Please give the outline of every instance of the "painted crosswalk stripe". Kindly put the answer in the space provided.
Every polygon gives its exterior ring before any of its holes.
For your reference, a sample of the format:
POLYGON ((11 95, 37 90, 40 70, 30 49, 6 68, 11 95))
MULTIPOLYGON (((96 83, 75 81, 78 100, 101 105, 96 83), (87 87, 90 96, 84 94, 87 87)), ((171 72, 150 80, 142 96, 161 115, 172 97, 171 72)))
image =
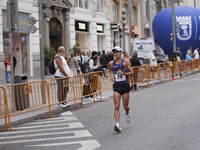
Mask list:
POLYGON ((77 122, 75 123, 68 123, 69 127, 64 127, 56 128, 42 129, 33 130, 29 130, 23 131, 25 130, 21 131, 23 130, 12 131, 4 132, 0 133, 0 135, 4 135, 5 133, 5 135, 12 134, 27 133, 32 132, 47 131, 52 130, 50 131, 57 130, 61 130, 70 129, 79 128, 83 128, 85 127, 81 124, 83 123, 77 122))
MULTIPOLYGON (((9 136, 5 137, 0 137, 0 139, 8 139, 21 138, 32 137, 41 136, 56 135, 67 134, 77 132, 75 131, 68 131, 62 132, 64 131, 60 132, 56 132, 58 131, 51 133, 43 133, 37 134, 23 135, 19 135, 8 137, 9 136)), ((84 133, 85 130, 81 130, 81 133, 83 131, 84 133)))
POLYGON ((0 145, 7 144, 13 144, 20 143, 33 142, 44 141, 55 140, 72 139, 77 138, 88 137, 92 137, 92 136, 89 132, 88 130, 81 130, 77 131, 69 131, 69 133, 73 133, 75 135, 73 136, 56 137, 46 138, 41 138, 26 140, 22 140, 10 141, 0 142, 0 145))
POLYGON ((66 112, 61 113, 62 116, 71 115, 72 115, 74 114, 70 111, 66 111, 66 112))
POLYGON ((81 144, 82 146, 83 147, 76 149, 79 150, 93 150, 101 146, 96 140, 87 140, 83 141, 77 141, 71 142, 55 143, 48 144, 32 145, 26 145, 26 147, 46 147, 55 146, 68 145, 77 144, 81 144))
POLYGON ((31 125, 38 124, 51 123, 65 122, 68 121, 77 121, 78 119, 74 116, 70 116, 72 117, 63 117, 63 119, 61 120, 51 120, 53 121, 43 120, 37 121, 33 123, 28 123, 22 125, 31 125))
POLYGON ((25 129, 38 128, 42 128, 46 127, 44 128, 48 127, 61 126, 66 126, 70 123, 67 123, 63 122, 65 123, 53 124, 49 124, 51 125, 46 124, 48 125, 44 124, 36 126, 27 126, 17 127, 14 129, 25 129))

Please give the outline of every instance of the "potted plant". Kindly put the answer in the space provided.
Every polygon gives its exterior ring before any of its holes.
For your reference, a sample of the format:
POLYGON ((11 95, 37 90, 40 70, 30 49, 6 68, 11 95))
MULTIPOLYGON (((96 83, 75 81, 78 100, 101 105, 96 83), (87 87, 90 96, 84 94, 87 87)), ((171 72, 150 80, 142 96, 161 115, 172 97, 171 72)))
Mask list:
POLYGON ((72 53, 77 54, 79 55, 81 53, 81 49, 79 48, 75 45, 74 44, 73 48, 70 49, 70 52, 74 52, 72 53))
POLYGON ((52 48, 51 45, 49 49, 46 45, 44 48, 44 55, 45 65, 45 69, 46 75, 51 75, 49 71, 48 64, 49 66, 49 62, 52 61, 50 60, 54 58, 57 52, 55 51, 53 47, 52 48))

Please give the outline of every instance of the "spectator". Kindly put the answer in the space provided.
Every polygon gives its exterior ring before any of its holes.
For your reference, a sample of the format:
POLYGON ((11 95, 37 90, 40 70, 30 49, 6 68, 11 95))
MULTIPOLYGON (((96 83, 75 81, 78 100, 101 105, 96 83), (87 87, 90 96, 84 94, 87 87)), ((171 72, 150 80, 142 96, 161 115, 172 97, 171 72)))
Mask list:
POLYGON ((110 51, 109 56, 109 61, 115 60, 114 59, 114 55, 112 51, 110 51))
POLYGON ((153 79, 155 79, 155 72, 157 72, 157 61, 158 57, 156 57, 156 50, 153 50, 151 56, 150 60, 151 64, 152 80, 153 79))
POLYGON ((89 49, 84 57, 83 63, 86 63, 91 57, 91 51, 89 49))
POLYGON ((192 51, 188 50, 186 55, 186 59, 187 69, 187 74, 188 76, 190 74, 189 67, 191 71, 191 61, 192 59, 191 52, 192 51))
POLYGON ((172 73, 172 80, 176 80, 175 76, 174 75, 174 71, 176 66, 177 58, 177 52, 174 52, 172 56, 170 58, 170 65, 172 73))
MULTIPOLYGON (((92 56, 90 60, 89 61, 89 68, 95 72, 96 71, 98 71, 98 68, 102 67, 100 66, 102 65, 97 65, 97 53, 98 52, 94 51, 92 52, 92 56)), ((89 77, 89 83, 92 88, 93 86, 91 93, 91 94, 95 92, 96 92, 98 86, 97 79, 97 75, 95 74, 90 74, 89 77)), ((95 100, 99 100, 100 98, 99 94, 96 98, 95 96, 95 100)), ((89 98, 91 100, 93 100, 91 95, 89 98)))
POLYGON ((181 67, 181 61, 180 54, 181 53, 177 52, 177 60, 179 68, 180 75, 182 78, 181 67))
POLYGON ((10 55, 8 54, 7 53, 6 58, 4 61, 5 69, 5 74, 6 82, 9 83, 11 82, 10 75, 10 68, 11 70, 10 63, 10 55))
POLYGON ((107 56, 109 57, 109 53, 110 54, 108 50, 107 52, 107 56))
POLYGON ((58 49, 57 57, 58 55, 59 57, 54 58, 54 64, 55 68, 58 68, 55 73, 55 78, 60 78, 62 79, 57 79, 58 90, 57 93, 58 99, 60 104, 57 106, 62 107, 66 107, 70 106, 70 104, 63 101, 66 101, 66 96, 68 92, 69 89, 68 84, 69 86, 68 79, 70 76, 70 70, 68 66, 68 62, 69 63, 71 59, 70 55, 67 60, 67 62, 63 56, 65 52, 65 48, 62 46, 61 45, 58 49))
POLYGON ((198 47, 197 46, 194 52, 194 58, 195 60, 194 61, 196 70, 195 68, 195 71, 198 71, 197 67, 198 69, 198 61, 195 59, 199 59, 198 47))
POLYGON ((103 55, 102 53, 100 60, 102 67, 107 69, 107 67, 109 60, 108 56, 105 54, 105 50, 102 51, 103 55))
POLYGON ((77 59, 75 59, 73 52, 71 55, 71 60, 68 64, 68 65, 70 69, 71 76, 73 76, 77 75, 78 65, 77 59))
POLYGON ((126 51, 125 53, 124 51, 124 59, 129 59, 130 61, 131 58, 126 51))
POLYGON ((182 61, 183 57, 183 56, 181 52, 179 47, 177 47, 177 53, 180 53, 180 58, 182 61))
MULTIPOLYGON (((138 68, 139 66, 140 68, 141 64, 138 57, 137 58, 138 55, 136 51, 134 53, 133 51, 133 56, 130 60, 132 68, 133 66, 134 78, 134 83, 136 83, 138 78, 138 68)), ((134 89, 137 90, 137 84, 134 84, 134 89)), ((131 89, 133 89, 133 85, 132 84, 131 89)))

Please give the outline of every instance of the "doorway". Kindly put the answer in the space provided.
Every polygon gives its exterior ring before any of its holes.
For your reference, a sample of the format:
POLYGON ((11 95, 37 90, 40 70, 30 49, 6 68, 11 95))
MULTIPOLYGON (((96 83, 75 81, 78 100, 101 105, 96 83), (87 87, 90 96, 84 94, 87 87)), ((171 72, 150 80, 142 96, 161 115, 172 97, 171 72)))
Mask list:
POLYGON ((50 42, 50 46, 54 48, 55 52, 56 51, 59 49, 57 48, 61 46, 61 25, 60 21, 56 18, 55 17, 50 19, 49 28, 49 34, 50 42))

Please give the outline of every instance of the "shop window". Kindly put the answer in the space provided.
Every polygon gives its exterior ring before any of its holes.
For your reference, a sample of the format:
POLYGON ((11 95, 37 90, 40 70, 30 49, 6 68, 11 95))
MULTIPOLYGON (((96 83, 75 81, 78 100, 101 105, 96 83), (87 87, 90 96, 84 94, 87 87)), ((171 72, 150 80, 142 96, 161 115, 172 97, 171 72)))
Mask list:
POLYGON ((118 22, 118 3, 115 1, 113 1, 113 20, 114 22, 118 22))
POLYGON ((126 18, 125 19, 127 25, 128 21, 128 15, 127 10, 128 12, 128 7, 125 3, 124 7, 126 11, 126 16, 125 14, 126 18))
POLYGON ((74 6, 80 7, 81 8, 88 9, 88 0, 74 0, 74 6))
POLYGON ((97 0, 97 12, 103 12, 103 1, 101 0, 97 0))
POLYGON ((132 21, 133 25, 135 25, 136 27, 137 23, 136 18, 137 20, 136 15, 136 8, 134 7, 132 7, 132 19, 133 23, 132 21))

